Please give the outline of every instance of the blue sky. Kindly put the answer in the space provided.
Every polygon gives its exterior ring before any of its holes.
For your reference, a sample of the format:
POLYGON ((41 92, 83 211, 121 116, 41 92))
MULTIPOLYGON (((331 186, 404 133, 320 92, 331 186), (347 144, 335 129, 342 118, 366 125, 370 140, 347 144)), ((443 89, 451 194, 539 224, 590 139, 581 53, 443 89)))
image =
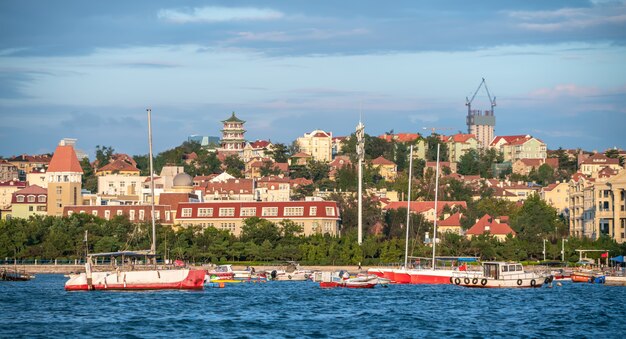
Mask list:
MULTIPOLYGON (((550 149, 561 147, 600 150, 616 146, 626 149, 626 3, 622 1, 391 1, 148 1, 52 1, 8 0, 0 1, 0 155, 51 152, 61 137, 78 138, 78 147, 93 155, 96 145, 112 146, 120 153, 147 154, 146 107, 152 107, 155 151, 159 152, 178 145, 191 134, 219 135, 220 122, 234 111, 246 122, 246 138, 288 143, 313 129, 324 129, 338 136, 353 133, 361 110, 367 134, 378 135, 387 131, 422 132, 424 127, 444 127, 465 132, 466 96, 471 96, 483 77, 496 99, 496 135, 530 134, 544 140, 550 149)), ((472 105, 477 109, 488 109, 488 100, 481 90, 472 105)))

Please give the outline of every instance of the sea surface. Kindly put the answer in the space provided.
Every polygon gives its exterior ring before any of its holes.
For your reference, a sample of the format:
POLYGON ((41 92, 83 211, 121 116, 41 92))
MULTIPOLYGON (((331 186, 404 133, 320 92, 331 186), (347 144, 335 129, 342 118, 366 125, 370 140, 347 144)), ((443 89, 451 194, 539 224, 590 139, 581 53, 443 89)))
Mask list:
POLYGON ((318 284, 311 282, 279 282, 228 284, 225 288, 208 288, 202 291, 84 292, 66 292, 63 287, 66 279, 63 275, 39 274, 34 280, 27 282, 0 282, 0 337, 97 338, 333 338, 512 337, 564 337, 617 338, 626 335, 626 287, 564 283, 560 286, 531 289, 470 289, 452 285, 393 285, 372 289, 320 289, 318 284))

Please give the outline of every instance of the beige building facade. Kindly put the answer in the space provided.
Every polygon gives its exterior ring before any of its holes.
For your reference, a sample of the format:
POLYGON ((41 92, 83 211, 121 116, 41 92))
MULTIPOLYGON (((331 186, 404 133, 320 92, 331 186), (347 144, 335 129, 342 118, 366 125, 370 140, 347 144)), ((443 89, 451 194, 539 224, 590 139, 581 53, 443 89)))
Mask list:
POLYGON ((332 161, 332 148, 333 144, 332 137, 332 133, 319 130, 315 130, 310 133, 305 133, 303 137, 299 137, 296 141, 301 152, 305 153, 311 156, 313 160, 317 161, 326 162, 332 161))
POLYGON ((83 172, 74 150, 72 146, 58 146, 55 151, 47 171, 46 175, 48 198, 47 209, 48 215, 55 216, 62 216, 64 206, 74 205, 78 205, 82 202, 81 183, 83 172))

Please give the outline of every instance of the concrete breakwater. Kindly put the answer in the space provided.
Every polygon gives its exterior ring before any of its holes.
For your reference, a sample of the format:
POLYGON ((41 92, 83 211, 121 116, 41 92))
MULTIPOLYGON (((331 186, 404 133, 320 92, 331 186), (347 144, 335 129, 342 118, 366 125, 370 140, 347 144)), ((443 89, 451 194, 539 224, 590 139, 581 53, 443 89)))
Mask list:
MULTIPOLYGON (((85 271, 84 264, 73 265, 71 264, 56 265, 52 264, 43 264, 11 265, 7 264, 5 265, 0 265, 0 269, 14 270, 16 269, 20 272, 25 272, 35 274, 66 274, 85 271)), ((342 270, 354 273, 361 271, 366 271, 368 267, 363 267, 359 270, 357 266, 302 266, 301 269, 304 269, 316 271, 337 271, 342 270)), ((283 266, 254 266, 254 268, 257 272, 268 271, 283 269, 283 266)), ((133 269, 140 270, 152 269, 153 265, 135 265, 133 269)), ((108 265, 98 265, 93 269, 99 271, 112 269, 112 266, 108 265)), ((246 266, 233 265, 233 270, 244 270, 246 266)), ((211 269, 209 266, 193 266, 194 268, 211 269)), ((164 267, 160 266, 158 267, 161 269, 164 267)))

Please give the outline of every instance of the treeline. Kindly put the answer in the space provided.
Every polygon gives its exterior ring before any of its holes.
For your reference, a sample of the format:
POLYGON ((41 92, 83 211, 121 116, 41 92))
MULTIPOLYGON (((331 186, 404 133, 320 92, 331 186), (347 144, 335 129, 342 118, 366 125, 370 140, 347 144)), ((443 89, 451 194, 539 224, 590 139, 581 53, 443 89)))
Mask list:
MULTIPOLYGON (((392 264, 404 262, 405 236, 390 227, 380 235, 365 234, 363 244, 358 246, 355 229, 345 230, 341 236, 319 235, 303 236, 299 225, 287 220, 277 223, 255 217, 246 219, 240 237, 235 237, 228 232, 211 227, 204 229, 196 227, 174 229, 168 226, 157 225, 157 250, 161 258, 184 259, 195 263, 254 262, 274 262, 282 260, 295 260, 307 265, 355 265, 360 262, 364 265, 392 264)), ((107 221, 87 214, 75 214, 70 217, 41 217, 0 221, 0 259, 71 259, 82 258, 86 252, 105 252, 125 250, 150 249, 152 227, 148 224, 132 224, 122 215, 107 221), (85 230, 89 234, 85 242, 85 230)), ((438 245, 437 255, 456 256, 475 256, 485 260, 542 260, 543 242, 522 237, 512 238, 500 243, 487 234, 468 240, 458 235, 446 234, 438 245)), ((596 241, 572 238, 565 244, 565 259, 573 263, 579 259, 575 249, 597 249, 610 250, 611 256, 626 253, 626 245, 619 245, 607 237, 603 237, 596 241)), ((424 244, 414 230, 411 235, 409 243, 409 256, 430 257, 433 249, 424 244)), ((561 240, 553 238, 546 245, 546 259, 560 260, 561 240)), ((417 223, 422 232, 430 225, 416 216, 417 223)))

